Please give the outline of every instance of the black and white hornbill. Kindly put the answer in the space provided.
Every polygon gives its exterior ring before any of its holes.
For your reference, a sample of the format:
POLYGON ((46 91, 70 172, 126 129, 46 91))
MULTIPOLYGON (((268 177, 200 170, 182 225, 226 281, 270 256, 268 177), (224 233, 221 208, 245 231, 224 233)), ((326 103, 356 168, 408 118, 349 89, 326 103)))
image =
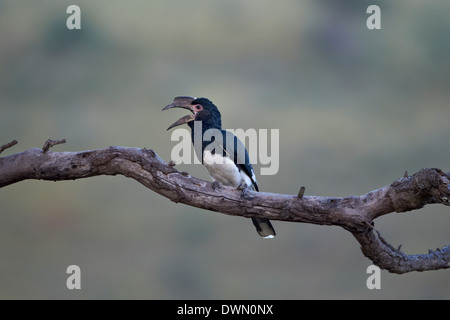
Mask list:
MULTIPOLYGON (((183 97, 176 97, 172 104, 168 105, 163 110, 174 108, 185 108, 193 113, 181 118, 170 126, 167 130, 180 125, 187 123, 191 130, 192 141, 198 158, 202 161, 214 183, 214 186, 223 185, 240 188, 244 192, 248 189, 259 191, 259 189, 253 169, 249 159, 248 153, 243 143, 235 136, 232 133, 222 129, 221 120, 221 114, 217 108, 210 100, 205 98, 183 97), (213 134, 205 135, 208 129, 214 129, 213 134), (207 135, 209 138, 205 139, 207 135)), ((259 235, 265 238, 273 238, 275 235, 275 231, 269 220, 265 218, 258 218, 254 217, 252 220, 259 235)))

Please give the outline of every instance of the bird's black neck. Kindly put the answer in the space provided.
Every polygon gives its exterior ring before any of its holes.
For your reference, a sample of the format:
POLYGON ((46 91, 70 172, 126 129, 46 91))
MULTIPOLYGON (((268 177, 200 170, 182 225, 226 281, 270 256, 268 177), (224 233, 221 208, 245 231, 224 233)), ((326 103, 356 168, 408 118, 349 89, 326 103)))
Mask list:
POLYGON ((203 121, 192 121, 188 123, 188 124, 191 129, 191 135, 193 143, 194 141, 194 137, 201 135, 201 138, 203 141, 202 136, 203 138, 205 132, 210 129, 214 129, 221 130, 221 123, 219 118, 219 121, 215 121, 214 123, 203 121))
POLYGON ((191 129, 191 137, 194 148, 198 158, 203 162, 203 150, 215 140, 213 135, 210 141, 207 137, 204 141, 205 132, 210 129, 215 129, 221 131, 221 127, 220 122, 213 124, 203 121, 193 121, 188 123, 188 124, 191 129))

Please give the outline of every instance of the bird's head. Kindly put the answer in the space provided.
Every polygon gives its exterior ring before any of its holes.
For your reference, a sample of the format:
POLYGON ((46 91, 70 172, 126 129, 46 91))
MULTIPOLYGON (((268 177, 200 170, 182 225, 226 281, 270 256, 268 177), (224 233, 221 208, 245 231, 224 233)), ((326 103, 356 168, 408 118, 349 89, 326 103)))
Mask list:
POLYGON ((192 128, 194 121, 202 121, 204 129, 212 128, 221 129, 221 115, 219 111, 215 105, 209 99, 205 98, 198 98, 183 96, 174 98, 173 103, 165 107, 163 111, 168 109, 175 108, 181 108, 186 109, 192 112, 192 113, 181 118, 171 125, 169 126, 168 130, 172 128, 186 123, 192 128))

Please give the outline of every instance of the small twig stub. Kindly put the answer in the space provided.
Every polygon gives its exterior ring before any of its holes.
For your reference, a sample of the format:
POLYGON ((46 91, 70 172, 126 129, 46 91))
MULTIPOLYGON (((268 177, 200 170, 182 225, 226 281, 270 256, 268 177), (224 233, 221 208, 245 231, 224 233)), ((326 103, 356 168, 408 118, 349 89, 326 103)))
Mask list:
POLYGON ((8 143, 1 146, 0 149, 0 153, 1 153, 5 150, 17 144, 18 143, 17 140, 12 140, 12 141, 8 143))
POLYGON ((305 190, 305 188, 306 187, 302 186, 299 191, 297 196, 299 197, 297 198, 303 198, 305 190))
POLYGON ((42 149, 43 149, 43 152, 47 152, 50 148, 56 145, 65 143, 67 141, 64 139, 58 139, 56 140, 48 139, 45 143, 42 149))

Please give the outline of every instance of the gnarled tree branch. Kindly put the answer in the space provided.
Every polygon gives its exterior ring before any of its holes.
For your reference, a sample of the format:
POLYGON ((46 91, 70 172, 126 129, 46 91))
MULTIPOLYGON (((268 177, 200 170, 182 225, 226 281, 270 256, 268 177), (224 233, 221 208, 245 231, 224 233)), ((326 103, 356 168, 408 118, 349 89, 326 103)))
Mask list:
MULTIPOLYGON (((423 169, 411 176, 400 178, 389 185, 360 196, 332 197, 303 196, 304 189, 297 195, 289 195, 248 191, 243 198, 241 191, 225 186, 220 190, 212 189, 212 183, 192 177, 187 173, 176 170, 173 163, 166 164, 153 150, 122 147, 111 147, 103 149, 75 152, 49 152, 49 148, 65 141, 59 140, 47 142, 44 149, 33 148, 23 152, 0 158, 0 188, 27 179, 37 179, 58 181, 85 178, 100 175, 121 175, 134 179, 152 190, 173 201, 200 208, 235 216, 250 217, 258 216, 276 220, 340 226, 352 233, 361 246, 363 254, 381 268, 394 273, 400 273, 450 268, 450 245, 422 255, 407 255, 391 246, 373 227, 373 220, 380 216, 393 212, 402 212, 419 209, 428 204, 436 203, 450 205, 450 173, 445 173, 438 169, 423 169)), ((10 143, 0 147, 1 152, 16 143, 10 143)))

